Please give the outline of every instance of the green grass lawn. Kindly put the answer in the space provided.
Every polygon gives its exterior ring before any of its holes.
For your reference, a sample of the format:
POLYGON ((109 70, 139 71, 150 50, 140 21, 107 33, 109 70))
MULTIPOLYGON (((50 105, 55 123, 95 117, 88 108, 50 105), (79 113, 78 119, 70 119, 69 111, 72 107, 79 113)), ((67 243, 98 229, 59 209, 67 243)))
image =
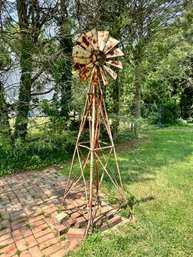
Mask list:
POLYGON ((136 197, 136 203, 134 206, 134 211, 135 221, 122 225, 115 231, 111 231, 106 234, 95 233, 88 238, 77 252, 71 253, 67 256, 97 257, 99 256, 104 257, 149 256, 173 257, 180 256, 193 256, 193 156, 193 129, 177 128, 165 129, 148 131, 146 134, 149 138, 148 140, 139 140, 138 144, 130 144, 135 141, 121 143, 118 147, 118 155, 123 179, 126 189, 136 197))

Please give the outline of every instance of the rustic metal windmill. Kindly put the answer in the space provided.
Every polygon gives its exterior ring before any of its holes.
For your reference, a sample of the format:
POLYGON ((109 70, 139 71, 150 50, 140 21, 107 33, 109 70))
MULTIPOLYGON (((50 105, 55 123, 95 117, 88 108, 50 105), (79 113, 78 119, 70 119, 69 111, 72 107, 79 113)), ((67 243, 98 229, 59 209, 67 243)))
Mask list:
POLYGON ((64 196, 64 200, 77 184, 82 180, 82 184, 84 189, 86 201, 86 206, 88 213, 88 220, 86 234, 87 235, 89 228, 94 226, 94 222, 96 217, 97 209, 101 202, 100 200, 101 186, 105 176, 107 176, 114 186, 117 192, 117 196, 126 202, 121 176, 116 153, 108 118, 102 88, 108 84, 108 80, 105 74, 109 74, 114 80, 118 77, 116 73, 110 66, 117 68, 122 69, 122 63, 115 58, 125 55, 119 48, 113 49, 118 45, 119 41, 109 36, 109 31, 97 31, 94 29, 82 35, 81 35, 73 49, 74 65, 75 70, 79 71, 80 82, 85 82, 90 76, 90 81, 83 114, 77 139, 66 188, 64 196), (116 174, 109 169, 109 161, 112 156, 114 158, 116 165, 116 174), (88 141, 82 140, 83 132, 87 129, 88 131, 88 141), (101 136, 101 129, 106 130, 106 142, 101 136), (89 183, 86 182, 85 175, 87 172, 89 176, 89 183), (74 160, 78 160, 79 165, 78 170, 74 160))

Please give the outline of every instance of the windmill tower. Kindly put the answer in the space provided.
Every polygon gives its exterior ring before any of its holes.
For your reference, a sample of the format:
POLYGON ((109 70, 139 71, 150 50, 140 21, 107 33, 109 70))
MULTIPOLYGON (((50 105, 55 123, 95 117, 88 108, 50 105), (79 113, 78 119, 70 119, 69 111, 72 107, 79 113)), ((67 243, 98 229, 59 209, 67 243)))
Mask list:
POLYGON ((65 191, 63 204, 65 209, 65 199, 75 186, 81 182, 82 188, 85 192, 86 206, 88 212, 87 219, 87 226, 86 235, 88 234, 89 228, 93 228, 96 219, 97 209, 101 203, 100 199, 102 184, 106 176, 116 189, 117 197, 126 203, 126 200, 123 188, 121 176, 114 144, 111 132, 103 94, 103 87, 108 85, 107 73, 115 80, 117 78, 117 74, 111 67, 122 69, 122 63, 115 59, 124 55, 122 51, 118 48, 115 49, 119 42, 119 41, 109 36, 109 31, 96 31, 95 29, 80 36, 73 49, 74 67, 79 73, 80 81, 83 82, 90 78, 89 86, 86 97, 85 105, 74 152, 65 191), (110 159, 114 159, 116 165, 116 170, 112 171, 109 167, 109 163, 110 159), (101 130, 106 131, 106 141, 101 135, 101 130), (88 141, 84 139, 83 134, 87 130, 88 141), (89 181, 86 181, 86 174, 89 178, 89 181), (76 162, 78 162, 78 169, 77 167, 76 162))

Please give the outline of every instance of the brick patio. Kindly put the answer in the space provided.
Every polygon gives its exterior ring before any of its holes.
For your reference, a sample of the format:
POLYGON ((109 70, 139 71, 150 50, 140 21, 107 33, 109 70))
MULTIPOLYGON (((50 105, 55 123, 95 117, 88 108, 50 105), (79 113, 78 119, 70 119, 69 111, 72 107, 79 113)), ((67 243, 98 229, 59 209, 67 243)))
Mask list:
POLYGON ((9 256, 14 256, 29 257, 27 256, 38 257, 48 256, 53 257, 62 257, 67 252, 68 246, 67 241, 63 238, 59 237, 55 231, 55 226, 52 219, 52 216, 56 215, 60 210, 61 203, 64 192, 65 177, 59 173, 55 168, 48 168, 41 171, 34 171, 16 174, 0 178, 0 257, 9 256))

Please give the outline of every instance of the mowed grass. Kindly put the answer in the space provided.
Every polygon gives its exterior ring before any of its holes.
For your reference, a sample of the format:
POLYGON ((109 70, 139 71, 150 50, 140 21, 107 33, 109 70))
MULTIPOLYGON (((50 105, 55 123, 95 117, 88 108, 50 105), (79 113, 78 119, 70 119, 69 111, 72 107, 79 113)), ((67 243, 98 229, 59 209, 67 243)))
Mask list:
POLYGON ((123 179, 126 189, 135 196, 136 200, 134 207, 134 213, 135 221, 128 222, 117 229, 104 234, 95 233, 88 238, 77 252, 72 252, 67 256, 96 257, 109 257, 144 256, 153 257, 157 256, 166 257, 172 257, 193 256, 193 156, 193 129, 164 129, 145 132, 149 139, 143 140, 139 140, 137 146, 134 141, 129 141, 118 146, 118 155, 123 179))

